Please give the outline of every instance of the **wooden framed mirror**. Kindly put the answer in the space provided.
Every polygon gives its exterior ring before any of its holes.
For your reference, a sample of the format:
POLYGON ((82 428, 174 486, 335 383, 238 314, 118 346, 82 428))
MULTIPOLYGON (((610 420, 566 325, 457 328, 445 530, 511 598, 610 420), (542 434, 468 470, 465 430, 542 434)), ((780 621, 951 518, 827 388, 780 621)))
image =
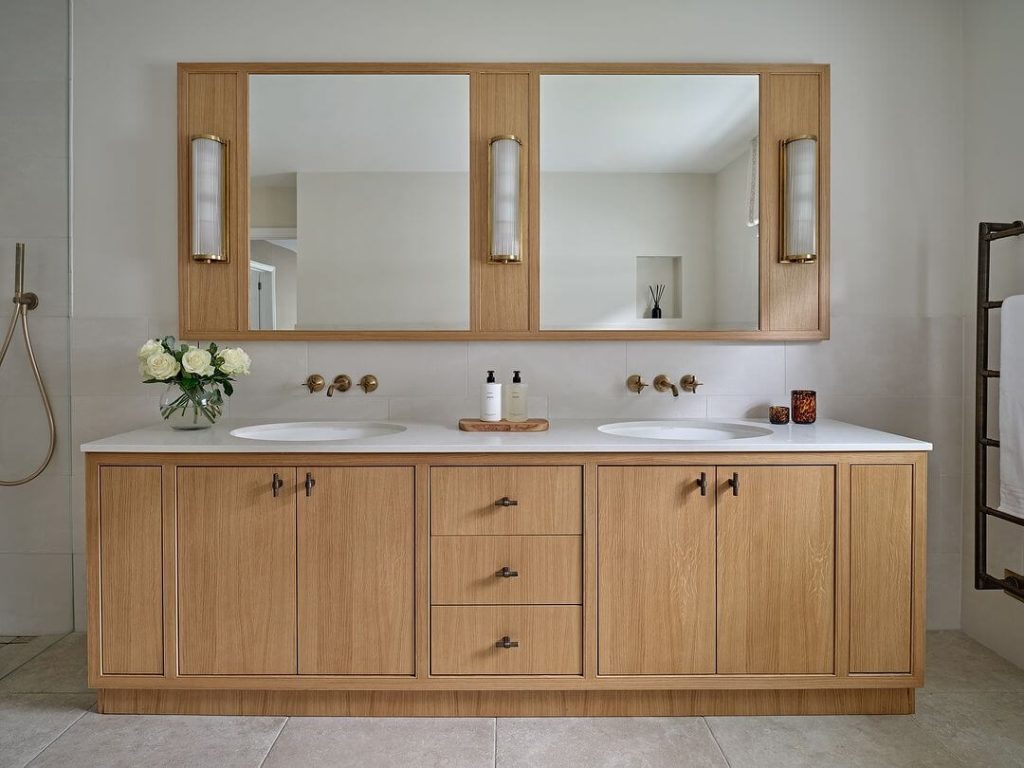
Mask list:
POLYGON ((630 339, 809 340, 829 338, 829 71, 827 65, 190 63, 179 65, 179 333, 183 338, 338 340, 630 339), (223 144, 223 200, 195 202, 192 140, 213 135, 223 144), (219 261, 193 259, 191 241, 195 219, 220 210, 227 257, 219 261), (492 140, 514 136, 515 175, 496 181, 492 140), (793 231, 812 243, 813 252, 800 261, 784 261, 783 236, 788 204, 793 231), (513 259, 494 260, 494 232, 506 224, 517 253, 513 259), (786 142, 812 136, 786 160, 786 142))

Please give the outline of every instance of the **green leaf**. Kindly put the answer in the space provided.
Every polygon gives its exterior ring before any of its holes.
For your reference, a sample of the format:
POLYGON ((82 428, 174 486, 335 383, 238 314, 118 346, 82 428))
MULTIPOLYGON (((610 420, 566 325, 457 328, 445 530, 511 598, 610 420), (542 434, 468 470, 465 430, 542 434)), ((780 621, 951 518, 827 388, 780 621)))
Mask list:
POLYGON ((233 388, 229 380, 226 380, 222 382, 224 392, 227 396, 231 396, 233 393, 233 388))

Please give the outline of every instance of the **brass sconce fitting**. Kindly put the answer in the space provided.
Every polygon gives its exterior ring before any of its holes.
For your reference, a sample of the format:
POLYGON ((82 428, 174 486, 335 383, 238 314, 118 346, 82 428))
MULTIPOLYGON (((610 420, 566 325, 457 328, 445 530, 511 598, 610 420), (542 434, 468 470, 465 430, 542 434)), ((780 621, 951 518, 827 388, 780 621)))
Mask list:
POLYGON ((371 374, 362 376, 359 382, 359 386, 363 389, 366 394, 373 392, 378 388, 379 383, 377 377, 371 374))
POLYGON ((698 380, 694 374, 685 374, 680 381, 680 385, 683 390, 692 394, 696 393, 698 387, 704 384, 698 380))
POLYGON ((679 391, 675 384, 664 374, 659 374, 654 378, 653 385, 656 391, 660 392, 671 391, 674 397, 679 397, 679 391))
POLYGON ((640 394, 644 388, 645 388, 649 385, 643 381, 641 376, 636 374, 628 376, 626 384, 628 390, 637 394, 640 394))
POLYGON ((348 375, 342 374, 335 377, 332 384, 328 388, 326 393, 328 397, 332 397, 335 391, 346 392, 351 388, 352 383, 351 379, 348 375))
POLYGON ((319 374, 310 374, 302 385, 306 387, 310 394, 321 391, 325 388, 326 384, 324 377, 319 374))

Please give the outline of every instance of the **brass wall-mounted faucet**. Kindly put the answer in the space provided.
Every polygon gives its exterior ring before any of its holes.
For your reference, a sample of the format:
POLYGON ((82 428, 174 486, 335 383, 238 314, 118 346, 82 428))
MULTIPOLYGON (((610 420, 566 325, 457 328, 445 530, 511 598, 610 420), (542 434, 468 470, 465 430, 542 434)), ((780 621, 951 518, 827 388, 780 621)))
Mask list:
POLYGON ((351 388, 352 383, 351 379, 348 375, 342 374, 335 377, 332 384, 329 386, 326 393, 328 397, 332 397, 335 391, 346 392, 351 388))
POLYGON ((358 384, 364 391, 364 393, 370 393, 376 390, 379 384, 377 377, 371 373, 366 375, 362 376, 358 384))
POLYGON ((306 387, 310 394, 322 391, 326 385, 324 377, 319 374, 310 374, 302 385, 306 387))
POLYGON ((683 390, 692 394, 696 393, 698 387, 703 385, 703 383, 697 380, 696 375, 692 374, 685 374, 680 381, 680 385, 683 390))
POLYGON ((641 375, 633 374, 628 377, 626 384, 628 390, 637 394, 640 394, 645 387, 649 386, 642 379, 641 375))
POLYGON ((673 397, 679 397, 679 391, 675 384, 664 374, 660 374, 655 377, 653 384, 656 391, 663 392, 671 390, 673 397))

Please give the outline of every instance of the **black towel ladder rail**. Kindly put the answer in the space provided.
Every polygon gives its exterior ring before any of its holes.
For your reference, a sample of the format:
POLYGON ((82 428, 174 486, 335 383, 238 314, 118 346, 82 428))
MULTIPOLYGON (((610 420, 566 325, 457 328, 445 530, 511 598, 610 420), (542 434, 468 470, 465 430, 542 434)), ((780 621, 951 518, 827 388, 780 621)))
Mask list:
POLYGON ((1024 234, 1024 222, 1018 220, 1010 223, 981 222, 979 226, 978 245, 977 336, 976 354, 975 469, 975 590, 1002 590, 1020 600, 1024 600, 1024 578, 1008 572, 1002 579, 988 574, 987 555, 987 525, 989 516, 1018 525, 1024 525, 1024 519, 1006 513, 988 505, 988 448, 999 448, 999 440, 988 437, 988 389, 990 380, 999 377, 999 371, 989 368, 989 349, 990 311, 1002 307, 1002 300, 990 300, 990 246, 993 241, 1024 234))

